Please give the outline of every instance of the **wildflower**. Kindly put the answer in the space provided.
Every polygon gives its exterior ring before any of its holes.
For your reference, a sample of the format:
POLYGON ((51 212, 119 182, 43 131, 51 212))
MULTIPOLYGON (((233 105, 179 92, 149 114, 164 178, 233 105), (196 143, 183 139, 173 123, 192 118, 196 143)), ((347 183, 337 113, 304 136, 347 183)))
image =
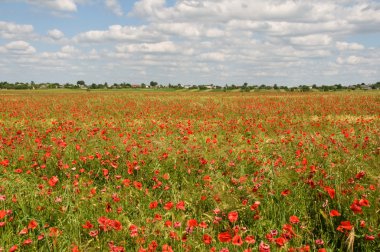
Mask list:
POLYGON ((156 201, 154 201, 149 204, 149 208, 152 209, 156 208, 158 206, 158 202, 156 201))
POLYGON ((290 216, 289 221, 291 222, 289 223, 295 224, 299 223, 299 218, 296 216, 290 216))
POLYGON ((228 216, 229 221, 232 223, 236 222, 238 218, 238 213, 237 211, 233 211, 229 213, 228 216))
POLYGON ((335 190, 332 188, 328 186, 325 186, 324 189, 329 195, 331 199, 334 199, 335 195, 335 190))
POLYGON ((341 232, 344 232, 345 230, 349 231, 352 230, 353 226, 351 225, 350 221, 342 221, 340 225, 338 226, 337 230, 341 232))
POLYGON ((245 242, 249 244, 254 244, 256 241, 254 236, 250 235, 245 238, 245 242))
POLYGON ((242 238, 238 235, 236 234, 232 239, 232 244, 235 245, 240 246, 244 243, 243 242, 242 238))
POLYGON ((206 244, 211 244, 212 240, 212 237, 207 234, 204 234, 203 237, 203 242, 206 244))
POLYGON ((270 252, 270 246, 262 241, 261 242, 259 246, 259 252, 270 252))
POLYGON ((229 232, 221 232, 223 233, 219 233, 218 236, 219 241, 222 242, 226 243, 230 242, 232 238, 229 232))
POLYGON ((181 201, 177 203, 176 208, 178 210, 185 210, 185 202, 183 201, 181 201))
POLYGON ((54 176, 50 178, 48 182, 51 187, 53 187, 57 184, 59 180, 58 177, 54 176))
POLYGON ((174 204, 170 201, 168 202, 164 205, 164 209, 168 211, 169 210, 173 207, 174 204))
POLYGON ((331 218, 332 217, 341 216, 341 214, 336 210, 331 210, 330 213, 331 218))
POLYGON ((190 227, 196 227, 198 225, 197 220, 193 219, 189 220, 188 219, 187 226, 190 227))

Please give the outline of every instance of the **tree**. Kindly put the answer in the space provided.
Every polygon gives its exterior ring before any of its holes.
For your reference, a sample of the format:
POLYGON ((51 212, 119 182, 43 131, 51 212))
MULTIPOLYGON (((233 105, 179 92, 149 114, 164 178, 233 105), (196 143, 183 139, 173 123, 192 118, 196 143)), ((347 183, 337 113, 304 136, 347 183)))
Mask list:
POLYGON ((159 84, 157 82, 153 81, 151 81, 150 84, 151 87, 155 87, 159 84))
POLYGON ((80 86, 84 86, 85 85, 85 81, 81 80, 79 80, 78 82, 77 80, 77 85, 80 86))

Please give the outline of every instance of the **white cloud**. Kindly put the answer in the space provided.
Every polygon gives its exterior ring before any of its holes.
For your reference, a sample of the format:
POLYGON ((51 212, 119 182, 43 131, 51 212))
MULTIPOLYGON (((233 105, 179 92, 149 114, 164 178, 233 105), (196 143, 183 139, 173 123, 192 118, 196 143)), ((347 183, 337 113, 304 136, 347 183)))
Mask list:
POLYGON ((220 52, 212 52, 210 53, 204 53, 200 55, 200 58, 207 61, 224 61, 225 59, 225 54, 220 52))
POLYGON ((54 30, 49 30, 48 32, 48 36, 54 40, 60 40, 60 39, 64 38, 64 33, 61 31, 57 29, 52 29, 54 30))
MULTIPOLYGON (((142 82, 149 78, 164 82, 205 83, 212 82, 216 84, 247 82, 276 83, 282 84, 319 83, 327 81, 340 82, 356 80, 363 78, 379 78, 380 52, 377 30, 380 25, 380 3, 375 0, 310 1, 288 0, 249 1, 239 0, 137 0, 130 13, 126 13, 124 25, 117 24, 104 28, 99 28, 107 23, 100 18, 94 26, 70 37, 57 29, 48 30, 45 36, 35 36, 32 26, 0 22, 0 38, 22 41, 43 48, 43 43, 49 44, 49 51, 38 52, 29 44, 4 42, 0 49, 2 56, 21 51, 35 51, 30 56, 23 55, 17 62, 15 57, 9 57, 16 64, 29 64, 45 70, 51 67, 52 71, 44 71, 53 75, 54 71, 66 72, 64 68, 73 69, 87 78, 86 82, 102 80, 111 82, 120 80, 142 82), (107 73, 99 70, 108 68, 107 73), (134 80, 128 80, 129 76, 133 76, 134 80)), ((112 11, 115 15, 124 16, 123 1, 115 0, 20 0, 50 10, 63 16, 67 15, 80 21, 87 17, 84 9, 78 9, 83 3, 92 8, 104 7, 104 11, 112 11)), ((68 31, 63 23, 59 28, 68 31)), ((69 78, 61 74, 61 78, 69 78)))
POLYGON ((112 12, 118 16, 123 16, 123 11, 121 6, 118 0, 105 0, 105 4, 107 8, 109 8, 112 12))
POLYGON ((324 34, 310 34, 312 35, 300 36, 296 37, 292 37, 290 38, 290 42, 295 45, 306 46, 325 46, 329 45, 332 41, 332 40, 331 36, 324 34))
POLYGON ((69 45, 66 45, 62 47, 61 48, 59 51, 55 52, 45 52, 41 53, 41 57, 43 58, 54 59, 60 59, 79 58, 81 55, 81 51, 73 46, 69 45))
POLYGON ((11 54, 32 54, 36 52, 36 49, 27 42, 23 41, 12 41, 4 46, 2 50, 10 53, 11 54))
POLYGON ((36 5, 42 7, 48 8, 56 11, 73 12, 77 11, 77 5, 75 1, 76 0, 27 0, 28 3, 36 5))
POLYGON ((352 50, 363 50, 365 47, 361 44, 357 43, 353 43, 343 42, 337 41, 336 44, 336 48, 341 51, 352 50))
POLYGON ((74 37, 74 41, 79 42, 96 42, 119 41, 129 41, 133 40, 144 41, 154 40, 160 37, 161 35, 145 26, 131 26, 111 25, 108 30, 93 30, 81 33, 74 37))
POLYGON ((153 43, 142 43, 136 44, 120 45, 116 46, 117 53, 118 52, 126 52, 133 53, 137 52, 148 53, 173 53, 178 51, 178 49, 173 42, 169 41, 163 41, 165 42, 153 43))
POLYGON ((15 39, 23 37, 32 35, 33 31, 34 30, 33 25, 21 24, 17 24, 12 22, 8 22, 0 21, 0 38, 11 39, 15 39))

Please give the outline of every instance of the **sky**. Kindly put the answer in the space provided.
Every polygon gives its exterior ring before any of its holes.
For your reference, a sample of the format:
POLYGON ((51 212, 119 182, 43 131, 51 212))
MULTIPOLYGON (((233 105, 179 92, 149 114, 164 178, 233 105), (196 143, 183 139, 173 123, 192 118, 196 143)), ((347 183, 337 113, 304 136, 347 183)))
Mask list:
POLYGON ((295 86, 306 84, 331 85, 338 83, 345 85, 360 83, 374 83, 380 80, 380 0, 240 0, 28 0, 0 0, 0 81, 76 83, 79 79, 88 83, 148 83, 153 80, 161 84, 213 84, 218 85, 247 83, 251 85, 272 84, 295 86))

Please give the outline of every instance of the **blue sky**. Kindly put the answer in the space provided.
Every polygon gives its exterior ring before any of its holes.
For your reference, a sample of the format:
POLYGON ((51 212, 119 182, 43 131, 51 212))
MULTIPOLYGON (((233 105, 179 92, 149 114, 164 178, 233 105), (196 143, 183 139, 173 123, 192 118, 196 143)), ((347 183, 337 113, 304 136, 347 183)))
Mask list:
POLYGON ((43 82, 55 82, 64 83, 85 80, 87 84, 109 82, 147 83, 153 80, 163 84, 201 84, 212 83, 220 85, 249 83, 254 84, 276 84, 293 86, 303 84, 341 84, 370 83, 380 81, 380 0, 341 0, 337 1, 257 0, 137 0, 0 0, 0 81, 43 82))

